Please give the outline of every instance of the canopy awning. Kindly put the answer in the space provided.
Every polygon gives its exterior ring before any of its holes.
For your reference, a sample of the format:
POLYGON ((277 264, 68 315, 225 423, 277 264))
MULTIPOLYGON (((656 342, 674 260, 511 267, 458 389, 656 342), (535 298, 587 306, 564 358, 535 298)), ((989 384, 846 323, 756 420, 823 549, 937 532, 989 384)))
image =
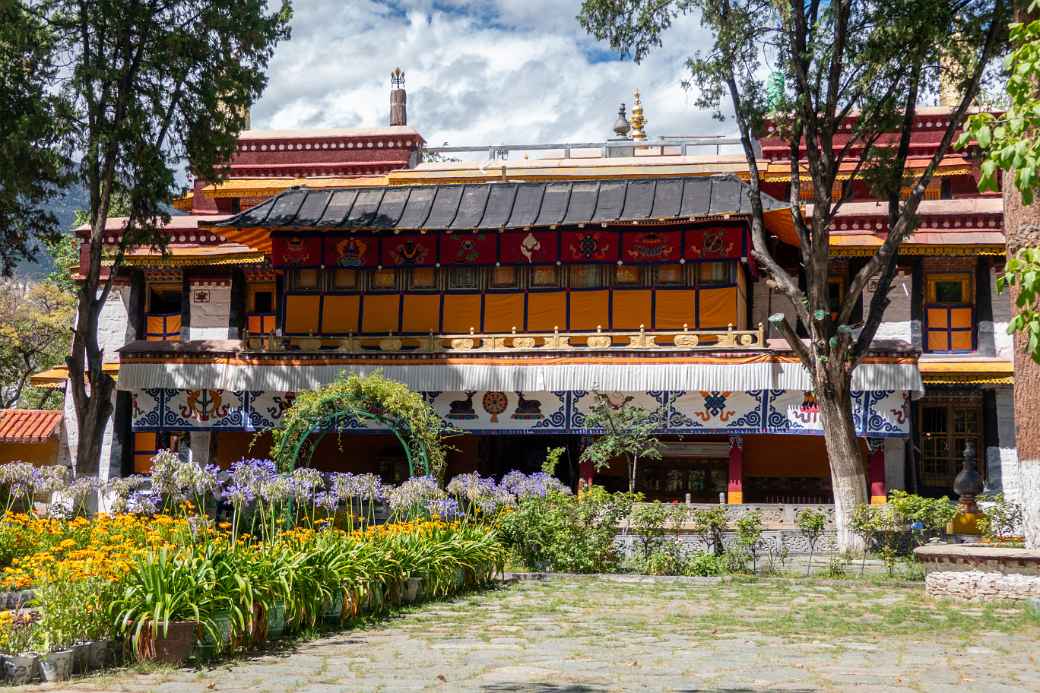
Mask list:
MULTIPOLYGON (((233 357, 218 359, 136 359, 122 363, 117 387, 122 390, 165 389, 191 390, 202 389, 296 392, 316 389, 336 381, 345 373, 367 374, 377 371, 420 392, 513 391, 713 391, 812 390, 812 383, 806 371, 794 357, 766 353, 715 356, 647 357, 630 356, 609 358, 554 356, 495 358, 440 358, 388 359, 366 358, 244 359, 233 357)), ((854 371, 852 385, 854 391, 924 393, 915 357, 871 357, 854 371)))

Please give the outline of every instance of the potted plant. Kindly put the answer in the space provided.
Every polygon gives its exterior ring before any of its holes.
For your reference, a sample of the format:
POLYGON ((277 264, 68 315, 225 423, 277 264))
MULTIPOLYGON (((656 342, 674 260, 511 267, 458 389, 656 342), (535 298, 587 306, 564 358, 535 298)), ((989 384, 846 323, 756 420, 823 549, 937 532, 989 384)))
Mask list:
MULTIPOLYGON (((74 644, 78 635, 82 637, 81 626, 82 605, 80 601, 81 581, 73 580, 59 572, 47 579, 41 581, 36 585, 34 603, 40 614, 38 628, 43 644, 43 653, 40 657, 40 666, 44 680, 50 682, 67 680, 72 674, 75 662, 74 644)), ((82 649, 81 661, 85 663, 86 651, 82 649)))
POLYGON ((40 674, 37 654, 32 651, 39 641, 38 626, 35 621, 33 614, 26 610, 7 612, 11 615, 4 619, 3 626, 0 630, 0 646, 4 651, 2 658, 4 679, 9 683, 16 685, 26 684, 38 680, 40 674))
POLYGON ((213 599, 216 580, 211 561, 186 551, 173 554, 165 547, 156 552, 147 554, 134 562, 122 583, 122 590, 112 602, 110 612, 118 628, 128 639, 132 650, 139 659, 181 666, 192 653, 197 635, 207 625, 206 621, 213 599))

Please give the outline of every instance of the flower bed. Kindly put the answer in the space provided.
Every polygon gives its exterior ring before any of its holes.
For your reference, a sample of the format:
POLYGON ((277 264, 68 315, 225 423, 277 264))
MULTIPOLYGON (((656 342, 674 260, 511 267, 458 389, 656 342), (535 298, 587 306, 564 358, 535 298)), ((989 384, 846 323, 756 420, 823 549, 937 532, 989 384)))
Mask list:
POLYGON ((269 540, 233 540, 231 534, 200 517, 101 515, 94 519, 55 520, 8 514, 0 520, 4 541, 22 550, 3 571, 2 583, 14 596, 0 620, 0 644, 10 676, 23 681, 37 670, 33 661, 68 657, 75 665, 75 652, 84 649, 82 669, 91 661, 98 667, 113 655, 109 643, 118 642, 120 654, 177 664, 192 656, 200 657, 245 649, 268 639, 322 625, 339 625, 368 612, 379 612, 422 597, 437 598, 487 584, 502 565, 505 553, 491 528, 433 520, 394 523, 350 531, 329 527, 299 527, 279 532, 269 540))

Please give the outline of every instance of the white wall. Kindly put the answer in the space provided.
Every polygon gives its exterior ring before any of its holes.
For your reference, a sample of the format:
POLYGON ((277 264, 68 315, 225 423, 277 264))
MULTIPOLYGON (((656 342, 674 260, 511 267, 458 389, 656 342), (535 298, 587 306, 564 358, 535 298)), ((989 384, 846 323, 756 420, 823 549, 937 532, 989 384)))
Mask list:
POLYGON ((228 339, 229 333, 231 298, 231 287, 227 284, 207 282, 192 282, 189 299, 190 317, 188 340, 219 340, 228 339))
POLYGON ((905 468, 905 440, 901 438, 884 438, 885 480, 886 490, 890 492, 895 489, 906 489, 905 468))
MULTIPOLYGON (((913 344, 915 332, 911 319, 912 274, 899 272, 894 277, 888 293, 889 303, 875 336, 875 340, 899 340, 913 344)), ((876 279, 869 282, 863 293, 864 317, 876 290, 876 279)), ((918 324, 916 330, 917 339, 920 340, 920 325, 918 324)))
POLYGON ((1020 472, 1015 441, 1015 430, 1013 406, 1013 389, 1009 386, 996 388, 996 399, 998 446, 986 448, 985 459, 987 467, 987 492, 1003 492, 1008 500, 1020 500, 1021 486, 1020 472))

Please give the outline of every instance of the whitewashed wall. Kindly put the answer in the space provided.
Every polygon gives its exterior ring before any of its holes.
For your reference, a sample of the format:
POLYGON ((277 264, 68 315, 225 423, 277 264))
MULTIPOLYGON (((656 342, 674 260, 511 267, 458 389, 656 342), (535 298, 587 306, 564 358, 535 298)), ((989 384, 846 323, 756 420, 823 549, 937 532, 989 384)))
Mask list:
POLYGON ((222 340, 229 338, 229 331, 231 300, 231 287, 225 283, 192 282, 189 294, 190 325, 187 338, 191 340, 222 340))

